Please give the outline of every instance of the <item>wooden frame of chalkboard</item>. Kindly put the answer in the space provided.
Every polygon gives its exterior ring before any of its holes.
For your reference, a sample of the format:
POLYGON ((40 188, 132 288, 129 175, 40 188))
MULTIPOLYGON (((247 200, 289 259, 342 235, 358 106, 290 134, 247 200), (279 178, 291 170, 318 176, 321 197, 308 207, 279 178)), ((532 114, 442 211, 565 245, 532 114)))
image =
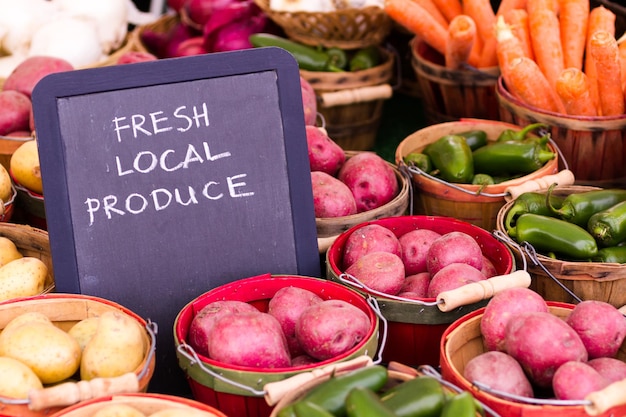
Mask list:
POLYGON ((320 277, 320 266, 298 65, 292 55, 279 48, 261 48, 49 74, 38 83, 32 96, 43 185, 45 206, 57 291, 94 295, 116 301, 170 332, 176 314, 189 301, 212 288, 242 278, 266 273, 320 277))

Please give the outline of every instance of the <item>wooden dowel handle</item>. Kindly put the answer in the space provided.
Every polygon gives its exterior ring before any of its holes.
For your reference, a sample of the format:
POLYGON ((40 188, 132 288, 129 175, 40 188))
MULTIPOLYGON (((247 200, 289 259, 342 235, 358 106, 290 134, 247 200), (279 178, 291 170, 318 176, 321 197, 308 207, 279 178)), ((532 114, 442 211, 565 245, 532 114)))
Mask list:
POLYGON ((331 107, 371 101, 382 99, 387 99, 391 97, 393 92, 391 86, 387 84, 383 84, 381 85, 362 87, 353 89, 349 89, 331 92, 327 92, 320 94, 320 105, 323 107, 331 107))
POLYGON ((590 393, 585 399, 590 401, 592 404, 584 406, 586 412, 591 416, 601 415, 611 408, 620 405, 626 404, 626 379, 615 382, 606 387, 602 390, 590 393))
POLYGON ((134 393, 139 391, 139 382, 136 373, 127 373, 118 377, 108 378, 96 378, 88 381, 84 380, 76 382, 68 382, 42 389, 32 390, 29 394, 29 409, 36 411, 45 409, 50 407, 71 405, 79 402, 98 397, 121 393, 134 393))
POLYGON ((524 193, 548 188, 555 183, 562 186, 574 184, 575 180, 573 172, 569 170, 563 170, 555 174, 549 175, 524 182, 524 183, 515 186, 507 187, 505 191, 507 195, 505 198, 506 201, 511 201, 515 199, 520 195, 524 193))

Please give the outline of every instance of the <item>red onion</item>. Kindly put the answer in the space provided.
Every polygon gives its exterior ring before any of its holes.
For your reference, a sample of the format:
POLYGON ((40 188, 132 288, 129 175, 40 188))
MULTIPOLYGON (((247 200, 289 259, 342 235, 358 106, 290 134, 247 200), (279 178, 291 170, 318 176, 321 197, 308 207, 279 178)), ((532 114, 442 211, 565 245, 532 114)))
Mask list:
POLYGON ((237 0, 186 0, 184 6, 186 15, 191 22, 199 27, 203 27, 213 12, 226 7, 237 0))
POLYGON ((198 55, 204 54, 208 52, 204 46, 204 38, 201 36, 197 36, 192 38, 187 39, 179 43, 174 53, 173 57, 178 57, 198 55))
POLYGON ((262 13, 258 15, 233 21, 222 26, 215 34, 209 50, 213 52, 220 52, 247 49, 251 48, 252 46, 249 40, 250 35, 261 31, 266 22, 266 17, 262 13))

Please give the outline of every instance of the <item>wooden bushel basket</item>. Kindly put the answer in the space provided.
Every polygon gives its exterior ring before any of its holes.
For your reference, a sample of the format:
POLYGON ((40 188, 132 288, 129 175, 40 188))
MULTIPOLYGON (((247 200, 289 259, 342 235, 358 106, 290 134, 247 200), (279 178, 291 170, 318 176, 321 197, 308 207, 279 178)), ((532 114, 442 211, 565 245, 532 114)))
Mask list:
MULTIPOLYGON (((526 257, 527 269, 532 278, 531 288, 540 294, 545 300, 570 303, 576 302, 575 298, 560 285, 565 286, 569 291, 582 300, 595 300, 607 302, 618 308, 626 305, 626 265, 613 263, 585 262, 586 261, 577 262, 554 259, 548 256, 537 253, 536 258, 541 264, 555 279, 551 278, 541 266, 536 265, 528 255, 520 253, 520 248, 511 238, 507 238, 505 226, 506 215, 514 203, 514 200, 505 204, 498 213, 497 230, 505 237, 504 242, 511 248, 518 263, 523 263, 522 256, 526 257)), ((600 189, 595 187, 573 185, 555 187, 553 193, 557 195, 566 196, 573 193, 600 189)), ((539 192, 548 192, 545 189, 539 192)))
MULTIPOLYGON (((439 182, 418 173, 412 173, 414 204, 416 214, 436 215, 453 217, 476 225, 490 231, 495 229, 498 212, 508 199, 510 191, 519 186, 546 179, 573 182, 573 178, 556 178, 552 176, 557 173, 559 154, 558 150, 553 148, 556 156, 537 171, 522 177, 485 187, 469 184, 452 184, 445 182, 439 182)), ((519 126, 497 121, 472 119, 463 120, 437 124, 418 130, 403 140, 397 147, 395 156, 397 165, 402 169, 407 169, 407 165, 403 162, 403 158, 411 152, 418 152, 431 143, 448 134, 453 134, 476 129, 485 131, 489 140, 494 141, 503 130, 508 129, 521 130, 519 126)))
POLYGON ((300 70, 301 76, 310 83, 316 94, 318 102, 318 111, 324 119, 324 125, 329 137, 345 150, 372 150, 375 143, 378 129, 382 117, 384 101, 392 96, 392 88, 389 83, 394 75, 395 62, 394 55, 385 49, 381 48, 382 63, 374 68, 351 72, 325 72, 300 70))
POLYGON ((37 417, 47 416, 68 406, 100 396, 129 392, 145 392, 154 371, 156 338, 155 332, 146 321, 133 312, 118 304, 105 299, 86 295, 53 293, 38 296, 15 299, 0 303, 0 329, 4 329, 8 322, 23 313, 30 312, 38 312, 47 316, 55 326, 67 331, 76 323, 86 318, 97 316, 107 311, 116 311, 130 316, 146 329, 144 344, 146 348, 144 359, 134 372, 113 378, 97 378, 90 381, 69 382, 31 391, 28 399, 20 400, 0 398, 0 416, 37 417))
MULTIPOLYGON (((353 215, 330 218, 316 218, 316 223, 318 238, 318 245, 320 253, 325 253, 328 248, 337 237, 339 235, 345 231, 360 223, 386 217, 393 217, 407 214, 410 199, 409 194, 410 182, 398 169, 394 164, 387 163, 392 167, 397 179, 399 187, 399 193, 388 203, 375 209, 353 215)), ((349 158, 359 153, 353 151, 346 151, 346 157, 349 158)))
MULTIPOLYGON (((538 399, 538 404, 525 403, 508 399, 479 388, 462 376, 466 365, 471 359, 486 351, 480 329, 480 323, 485 309, 481 308, 452 323, 445 332, 440 342, 441 364, 441 371, 443 378, 462 389, 468 390, 480 401, 504 417, 581 417, 596 416, 609 417, 626 415, 626 380, 614 383, 603 390, 592 394, 591 401, 579 401, 579 405, 572 401, 550 401, 538 399)), ((574 306, 572 304, 552 302, 548 301, 549 310, 554 315, 563 319, 570 313, 574 306)), ((626 361, 626 341, 621 347, 616 358, 626 361)))
POLYGON ((626 181, 626 114, 618 116, 596 117, 571 116, 539 110, 524 103, 512 95, 506 88, 501 78, 496 86, 497 97, 500 109, 500 120, 522 126, 538 122, 547 123, 551 128, 551 136, 578 182, 583 182, 589 185, 602 185, 602 181, 626 181))
POLYGON ((472 118, 498 120, 498 104, 495 90, 496 82, 500 74, 499 67, 493 67, 470 70, 452 70, 445 67, 442 55, 415 36, 410 44, 412 55, 411 64, 415 72, 419 84, 426 117, 431 123, 438 123, 456 120, 463 118, 472 118))

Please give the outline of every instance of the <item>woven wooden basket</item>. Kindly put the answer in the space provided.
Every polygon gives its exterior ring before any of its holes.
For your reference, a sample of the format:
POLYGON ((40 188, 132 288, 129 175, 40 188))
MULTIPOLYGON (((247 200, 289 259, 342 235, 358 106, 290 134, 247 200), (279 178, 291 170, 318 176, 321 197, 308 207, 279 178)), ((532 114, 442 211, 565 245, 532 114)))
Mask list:
MULTIPOLYGON (((386 217, 391 217, 400 216, 406 214, 409 206, 409 191, 410 185, 409 181, 398 169, 395 165, 388 163, 393 169, 399 185, 399 192, 393 200, 382 206, 372 210, 352 215, 333 218, 316 218, 316 222, 318 238, 318 246, 321 253, 325 253, 335 239, 343 232, 361 223, 386 217)), ((354 151, 346 151, 346 157, 349 158, 359 153, 354 151)))
POLYGON ((128 42, 131 46, 132 50, 143 52, 155 53, 155 51, 149 50, 142 39, 142 35, 147 29, 159 33, 168 33, 174 26, 180 22, 180 15, 170 13, 162 16, 158 19, 151 23, 138 26, 130 33, 128 42))
MULTIPOLYGON (((67 332, 75 324, 81 320, 91 317, 96 317, 107 311, 116 311, 127 315, 136 320, 142 327, 146 327, 144 345, 146 349, 144 359, 134 372, 134 375, 128 374, 129 377, 134 377, 134 386, 141 392, 145 392, 152 377, 155 365, 155 331, 148 331, 149 326, 146 321, 133 312, 114 302, 101 298, 77 294, 64 294, 54 293, 42 295, 9 300, 0 304, 0 329, 4 328, 10 320, 26 312, 38 312, 47 316, 56 326, 67 332)), ((31 392, 26 404, 4 403, 0 397, 0 416, 33 417, 43 417, 59 411, 71 404, 78 403, 77 397, 85 401, 95 397, 99 392, 98 388, 106 390, 112 387, 126 386, 126 382, 121 385, 112 378, 97 387, 79 387, 78 383, 62 384, 31 392), (56 405, 48 405, 56 402, 56 405)), ((79 381, 83 383, 88 381, 79 381)))
MULTIPOLYGON (((516 258, 517 265, 522 265, 522 256, 526 257, 527 271, 531 274, 532 282, 530 287, 549 301, 572 303, 576 301, 570 293, 563 289, 562 285, 582 300, 597 300, 607 302, 618 308, 626 305, 626 265, 613 263, 563 261, 537 253, 537 259, 541 264, 555 279, 551 278, 543 268, 532 261, 526 253, 520 255, 519 246, 509 238, 504 241, 512 250, 516 258)), ((594 190, 600 188, 578 185, 560 186, 554 188, 553 194, 565 196, 574 193, 594 190)), ((506 215, 516 200, 513 200, 505 204, 498 213, 497 220, 497 229, 503 237, 507 236, 505 225, 506 215)), ((539 192, 547 192, 547 190, 539 190, 539 192)))
POLYGON ((55 285, 52 260, 50 248, 48 233, 44 230, 31 227, 32 226, 10 223, 0 222, 0 236, 5 237, 13 241, 20 253, 24 256, 28 256, 37 258, 43 261, 48 268, 48 274, 45 280, 43 293, 53 292, 55 285))
POLYGON ((370 6, 362 8, 347 8, 329 12, 284 12, 271 10, 269 0, 255 0, 255 2, 271 20, 281 27, 289 38, 307 45, 329 47, 336 47, 344 49, 355 49, 373 45, 381 45, 392 29, 392 21, 382 7, 370 6))

